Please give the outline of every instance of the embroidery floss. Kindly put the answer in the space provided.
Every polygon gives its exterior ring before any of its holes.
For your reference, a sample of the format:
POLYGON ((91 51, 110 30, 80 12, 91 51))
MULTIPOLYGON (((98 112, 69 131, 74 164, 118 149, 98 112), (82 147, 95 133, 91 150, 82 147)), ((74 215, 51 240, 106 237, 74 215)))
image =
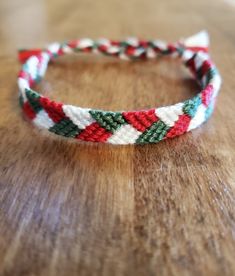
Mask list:
POLYGON ((116 41, 105 39, 101 39, 96 41, 89 39, 81 39, 63 43, 54 43, 45 49, 23 50, 19 51, 19 59, 23 65, 18 76, 18 81, 20 100, 23 111, 30 120, 38 127, 48 129, 50 132, 67 137, 72 137, 79 140, 94 142, 102 142, 114 144, 136 144, 155 143, 168 138, 178 136, 199 126, 209 118, 213 111, 216 97, 219 91, 221 84, 221 77, 216 67, 211 60, 208 51, 209 38, 207 32, 203 31, 195 35, 182 41, 174 43, 168 43, 158 40, 153 40, 145 41, 132 38, 122 41, 116 41), (170 56, 180 58, 199 83, 201 87, 201 91, 194 97, 183 102, 168 106, 153 108, 149 110, 133 111, 122 111, 116 112, 82 108, 53 101, 31 89, 33 85, 41 80, 45 73, 50 60, 65 54, 74 52, 93 53, 99 53, 127 60, 132 60, 154 58, 161 56, 170 56))

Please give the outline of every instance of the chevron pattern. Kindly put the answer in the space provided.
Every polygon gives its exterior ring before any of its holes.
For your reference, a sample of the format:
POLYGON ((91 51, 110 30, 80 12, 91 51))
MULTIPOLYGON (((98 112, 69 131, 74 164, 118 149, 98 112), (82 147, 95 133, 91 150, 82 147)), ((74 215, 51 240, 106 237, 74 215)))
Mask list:
MULTIPOLYGON (((209 56, 207 47, 200 41, 196 44, 197 36, 194 36, 195 43, 192 47, 192 37, 190 41, 190 47, 181 42, 170 44, 159 40, 143 41, 136 39, 129 39, 119 42, 106 39, 94 41, 90 39, 81 39, 62 44, 54 43, 44 50, 25 50, 20 52, 19 57, 23 65, 18 77, 18 82, 20 98, 20 103, 24 113, 38 127, 47 129, 55 134, 80 140, 92 142, 101 142, 115 144, 137 144, 156 143, 162 140, 178 136, 199 126, 207 120, 213 112, 215 100, 221 85, 221 78, 216 67, 211 60, 209 56), (99 53, 128 60, 139 59, 155 58, 160 55, 168 55, 181 58, 182 62, 188 67, 197 81, 201 84, 202 90, 194 97, 183 102, 168 106, 138 111, 124 111, 116 112, 90 109, 73 106, 55 102, 46 97, 42 96, 31 88, 35 83, 42 79, 45 73, 49 61, 53 58, 69 53, 77 51, 99 53)), ((200 35, 200 39, 204 36, 200 35)))

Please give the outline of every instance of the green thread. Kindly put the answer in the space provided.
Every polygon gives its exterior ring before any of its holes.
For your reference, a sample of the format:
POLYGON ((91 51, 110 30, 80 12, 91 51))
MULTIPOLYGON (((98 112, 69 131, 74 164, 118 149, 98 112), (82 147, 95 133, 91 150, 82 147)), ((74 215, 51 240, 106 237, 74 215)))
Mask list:
POLYGON ((206 76, 206 84, 208 84, 214 77, 217 73, 217 72, 216 68, 210 68, 207 73, 206 76))
POLYGON ((28 89, 25 89, 25 94, 27 98, 29 103, 33 110, 37 113, 41 110, 42 110, 42 107, 39 100, 40 100, 40 95, 32 90, 28 89))
POLYGON ((207 108, 205 114, 205 120, 206 120, 212 115, 214 108, 214 104, 212 101, 207 108))
POLYGON ((63 119, 50 128, 49 127, 49 131, 50 131, 58 135, 61 135, 67 137, 73 137, 73 138, 77 136, 81 131, 70 119, 66 118, 64 119, 63 119))
POLYGON ((202 66, 197 70, 196 75, 196 76, 198 80, 202 80, 202 79, 204 75, 203 71, 203 67, 202 66))
POLYGON ((191 118, 195 116, 198 106, 201 104, 201 99, 199 95, 191 99, 185 101, 184 104, 183 109, 184 113, 190 116, 191 118))
POLYGON ((177 51, 178 51, 180 58, 182 56, 185 50, 186 49, 180 46, 178 48, 177 46, 177 51))
POLYGON ((137 140, 136 143, 141 144, 150 143, 154 143, 158 142, 164 138, 167 132, 170 127, 166 125, 163 121, 159 120, 151 125, 151 127, 141 134, 137 140))
MULTIPOLYGON (((69 42, 65 42, 51 52, 50 49, 46 55, 40 56, 39 62, 31 64, 30 60, 26 59, 27 56, 37 56, 37 52, 31 51, 22 54, 22 62, 24 62, 19 77, 24 79, 28 85, 32 85, 40 80, 45 68, 41 66, 47 65, 48 59, 54 58, 67 53, 67 50, 83 52, 93 52, 92 49, 96 49, 96 51, 105 55, 110 55, 120 57, 126 57, 133 60, 152 57, 155 56, 173 54, 181 57, 185 64, 189 67, 193 74, 200 83, 203 90, 208 84, 212 84, 215 90, 219 88, 219 83, 214 82, 215 78, 219 73, 209 58, 200 57, 201 50, 207 51, 207 47, 202 47, 202 49, 191 49, 193 56, 183 55, 184 51, 189 49, 183 43, 176 43, 172 44, 162 43, 156 41, 134 40, 128 40, 120 42, 108 41, 102 41, 85 40, 81 39, 76 41, 69 42), (195 59, 198 54, 199 62, 208 62, 203 66, 199 66, 195 59)), ((67 116, 61 111, 62 105, 54 108, 54 104, 49 98, 44 104, 40 95, 29 89, 23 90, 20 83, 21 90, 20 91, 19 102, 22 107, 31 118, 30 112, 37 113, 44 108, 50 118, 56 122, 49 130, 59 135, 76 138, 82 131, 79 127, 72 122, 73 115, 67 116)), ((84 140, 94 140, 102 142, 106 141, 103 136, 104 129, 109 138, 111 134, 119 136, 119 128, 123 125, 131 125, 133 129, 132 124, 123 117, 121 112, 108 112, 100 110, 90 110, 89 112, 97 124, 92 128, 93 120, 87 122, 87 132, 84 133, 84 140)), ((124 129, 119 140, 113 142, 122 144, 122 138, 131 143, 155 143, 167 137, 167 133, 172 126, 170 127, 161 120, 156 121, 141 134, 137 140, 132 137, 137 137, 128 128, 124 129)), ((191 118, 195 117, 196 112, 205 112, 197 108, 201 105, 206 109, 205 114, 205 119, 208 119, 212 113, 214 107, 214 99, 211 99, 211 95, 205 95, 205 100, 202 91, 199 95, 182 103, 183 107, 183 111, 187 118, 186 123, 191 118), (209 103, 207 108, 208 101, 213 101, 213 103, 209 103)), ((87 120, 87 110, 84 114, 78 110, 79 118, 87 120)), ((46 115, 44 119, 47 123, 48 119, 46 115)), ((36 116, 32 116, 32 121, 36 116)), ((168 115, 168 111, 166 111, 166 116, 168 115)), ((178 122, 174 122, 173 126, 178 122)), ((39 123, 41 118, 39 116, 39 123)))
POLYGON ((21 93, 19 96, 19 103, 22 108, 24 104, 24 102, 23 97, 21 93))
POLYGON ((125 41, 121 41, 120 43, 120 47, 128 48, 127 47, 131 45, 129 43, 125 41))
POLYGON ((99 123, 99 125, 106 129, 106 130, 111 132, 114 133, 118 128, 127 123, 120 112, 106 112, 94 110, 90 110, 89 112, 94 119, 99 123))

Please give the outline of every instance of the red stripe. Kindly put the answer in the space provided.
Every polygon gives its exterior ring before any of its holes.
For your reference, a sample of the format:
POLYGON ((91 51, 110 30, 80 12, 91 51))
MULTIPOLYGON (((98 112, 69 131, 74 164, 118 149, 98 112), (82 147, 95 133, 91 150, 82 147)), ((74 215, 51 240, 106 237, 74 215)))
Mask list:
POLYGON ((18 57, 19 61, 23 64, 24 63, 32 56, 36 55, 36 56, 40 54, 43 51, 40 49, 32 49, 30 50, 20 50, 18 53, 18 57))
POLYGON ((190 71, 195 75, 196 73, 196 69, 194 57, 195 59, 194 55, 193 57, 189 59, 186 63, 186 66, 189 67, 190 71))
POLYGON ((67 45, 71 48, 75 49, 77 46, 79 41, 77 40, 72 40, 74 41, 70 41, 67 45))
POLYGON ((93 123, 85 128, 79 135, 77 135, 76 139, 80 139, 85 141, 96 142, 105 142, 111 135, 112 137, 112 133, 109 132, 102 127, 96 122, 93 123))
POLYGON ((180 115, 179 118, 175 124, 168 132, 165 138, 172 138, 176 136, 178 136, 186 132, 188 128, 189 124, 191 120, 191 119, 188 115, 184 114, 185 115, 180 115))
POLYGON ((148 46, 148 41, 142 40, 139 41, 139 46, 144 47, 142 48, 147 48, 148 46))
POLYGON ((128 46, 126 49, 126 51, 125 51, 128 56, 133 56, 135 52, 135 50, 136 48, 132 46, 128 46))
POLYGON ((29 119, 33 120, 36 116, 36 114, 30 105, 28 101, 24 103, 23 106, 23 110, 25 114, 26 114, 29 119))
POLYGON ((30 87, 31 86, 34 84, 34 81, 28 72, 21 70, 18 74, 18 78, 22 78, 28 81, 30 87))
POLYGON ((213 94, 213 86, 211 85, 207 85, 207 87, 203 90, 201 96, 202 102, 207 108, 210 103, 211 99, 211 98, 213 94))
POLYGON ((144 111, 137 111, 123 112, 122 114, 126 121, 133 126, 139 131, 143 132, 155 122, 159 119, 158 118, 155 113, 155 109, 150 109, 152 110, 144 111))
POLYGON ((101 52, 107 52, 107 46, 105 45, 99 45, 99 47, 98 47, 101 52))
POLYGON ((57 123, 66 117, 66 115, 64 113, 62 108, 63 104, 61 103, 57 103, 48 99, 49 98, 44 97, 40 97, 40 103, 45 110, 48 114, 51 119, 56 123, 57 123))
POLYGON ((210 60, 205 60, 202 65, 201 70, 203 77, 205 75, 212 66, 212 64, 210 60))
POLYGON ((209 51, 208 47, 198 47, 194 46, 196 47, 187 47, 185 48, 194 52, 198 52, 201 51, 207 53, 208 53, 208 49, 209 51))

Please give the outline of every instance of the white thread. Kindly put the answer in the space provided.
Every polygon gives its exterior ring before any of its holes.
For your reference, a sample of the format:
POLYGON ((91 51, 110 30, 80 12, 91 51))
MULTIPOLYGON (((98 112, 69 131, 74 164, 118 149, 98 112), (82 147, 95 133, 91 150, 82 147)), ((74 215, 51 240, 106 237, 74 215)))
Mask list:
POLYGON ((118 129, 115 132, 112 136, 108 138, 107 142, 113 144, 131 144, 135 143, 136 139, 141 135, 141 132, 140 132, 130 125, 128 124, 124 125, 123 125, 118 129))
POLYGON ((74 124, 78 126, 78 128, 82 129, 86 129, 84 128, 96 121, 94 120, 89 112, 89 109, 76 107, 71 105, 63 105, 63 107, 62 107, 65 114, 71 119, 74 124))
POLYGON ((36 116, 33 121, 35 125, 36 125, 41 128, 45 128, 48 129, 54 125, 55 124, 52 120, 44 110, 40 110, 36 115, 36 116))
POLYGON ((162 107, 156 109, 155 112, 156 116, 167 125, 170 127, 174 126, 174 123, 178 120, 179 116, 183 114, 183 109, 182 111, 183 103, 179 103, 172 106, 162 107))
POLYGON ((202 124, 205 120, 205 115, 206 107, 202 104, 200 105, 199 105, 195 115, 190 122, 189 126, 187 131, 189 131, 197 127, 202 124))
POLYGON ((93 40, 92 40, 88 38, 84 38, 84 39, 79 40, 77 46, 77 48, 81 48, 81 49, 85 48, 92 47, 94 44, 93 40))

